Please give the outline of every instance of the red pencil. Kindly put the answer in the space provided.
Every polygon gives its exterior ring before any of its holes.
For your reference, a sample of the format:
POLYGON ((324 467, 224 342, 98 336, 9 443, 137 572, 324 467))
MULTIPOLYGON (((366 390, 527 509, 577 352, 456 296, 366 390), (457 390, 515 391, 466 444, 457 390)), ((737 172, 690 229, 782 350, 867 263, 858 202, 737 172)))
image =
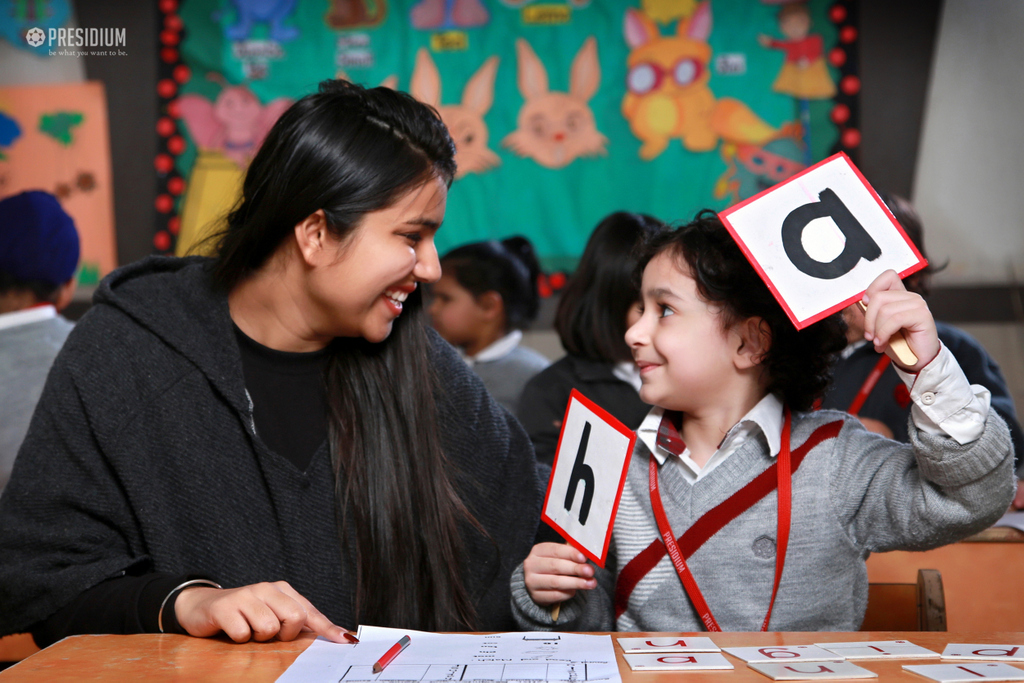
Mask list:
POLYGON ((374 674, 382 672, 385 667, 393 661, 396 656, 409 646, 411 640, 409 636, 405 635, 394 645, 372 666, 374 674))

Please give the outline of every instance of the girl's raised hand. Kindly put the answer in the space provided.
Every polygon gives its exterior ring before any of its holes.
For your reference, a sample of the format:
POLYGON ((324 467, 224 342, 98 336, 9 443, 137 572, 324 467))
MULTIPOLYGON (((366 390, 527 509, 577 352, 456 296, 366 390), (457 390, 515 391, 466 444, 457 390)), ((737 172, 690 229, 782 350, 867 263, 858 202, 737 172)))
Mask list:
POLYGON ((926 303, 920 295, 906 290, 897 274, 891 270, 887 270, 876 278, 868 288, 862 299, 867 307, 864 316, 865 339, 872 341, 876 350, 885 353, 902 369, 909 372, 918 372, 938 355, 940 347, 934 320, 926 303), (918 362, 911 367, 901 363, 889 346, 890 338, 901 329, 908 344, 918 358, 918 362))
POLYGON ((251 639, 265 641, 275 637, 283 641, 293 640, 301 631, 311 631, 337 643, 357 642, 346 630, 334 624, 284 580, 272 583, 260 583, 232 589, 221 589, 199 586, 185 589, 177 597, 174 607, 179 624, 191 635, 199 637, 215 636, 222 631, 235 642, 245 642, 251 639))
POLYGON ((536 604, 544 606, 560 603, 573 597, 577 590, 586 590, 595 588, 597 584, 594 574, 594 568, 588 564, 584 555, 578 550, 566 544, 552 543, 541 543, 535 545, 523 563, 526 587, 531 597, 536 604))

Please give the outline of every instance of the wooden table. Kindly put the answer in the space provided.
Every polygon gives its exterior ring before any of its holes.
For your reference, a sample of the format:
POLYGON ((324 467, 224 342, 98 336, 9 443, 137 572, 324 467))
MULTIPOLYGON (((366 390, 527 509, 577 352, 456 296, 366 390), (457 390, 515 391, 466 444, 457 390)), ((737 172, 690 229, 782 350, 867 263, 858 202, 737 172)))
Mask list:
MULTIPOLYGON (((70 637, 32 656, 0 674, 0 683, 70 680, 81 681, 142 681, 146 683, 219 681, 273 682, 313 640, 312 634, 303 634, 296 641, 234 644, 222 639, 203 639, 172 635, 107 635, 70 637)), ((724 633, 711 636, 720 647, 809 644, 817 642, 834 642, 905 639, 940 653, 949 642, 1024 644, 1024 632, 883 632, 819 633, 800 632, 796 633, 724 633)), ((741 661, 727 655, 736 668, 733 672, 684 673, 686 681, 712 680, 716 683, 768 683, 769 679, 749 668, 741 661)), ((878 673, 881 681, 905 680, 920 683, 926 679, 901 671, 901 665, 908 663, 939 663, 938 659, 930 660, 864 660, 856 663, 878 673)), ((680 673, 632 673, 615 646, 620 672, 625 683, 666 683, 680 680, 680 673)), ((658 634, 610 634, 614 637, 648 635, 659 637, 696 634, 662 633, 658 634)))

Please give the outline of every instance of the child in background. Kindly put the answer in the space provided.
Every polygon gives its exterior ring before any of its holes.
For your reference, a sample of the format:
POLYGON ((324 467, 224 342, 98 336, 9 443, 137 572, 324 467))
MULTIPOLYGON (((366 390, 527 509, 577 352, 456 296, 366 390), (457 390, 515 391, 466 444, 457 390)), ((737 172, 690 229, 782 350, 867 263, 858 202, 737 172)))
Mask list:
POLYGON ((469 365, 474 369, 497 402, 515 414, 520 396, 527 381, 550 364, 548 359, 532 349, 521 346, 522 332, 536 317, 539 307, 537 280, 540 270, 532 245, 524 237, 514 236, 500 242, 490 241, 467 244, 449 252, 441 259, 442 277, 433 287, 433 299, 429 309, 432 324, 445 340, 462 350, 469 365))
POLYGON ((642 214, 615 212, 602 219, 590 236, 576 270, 560 298, 554 325, 567 355, 531 379, 524 389, 517 416, 530 435, 539 461, 552 464, 570 392, 575 388, 630 428, 635 430, 651 408, 639 398, 640 376, 624 338, 625 331, 637 318, 638 291, 633 278, 639 245, 665 227, 658 219, 642 214))
POLYGON ((512 578, 513 611, 521 628, 555 629, 548 607, 562 602, 557 628, 565 630, 675 631, 722 630, 748 631, 857 630, 864 616, 868 585, 865 559, 871 551, 921 550, 952 542, 986 527, 1004 512, 1013 494, 1012 449, 1006 424, 989 406, 987 389, 969 385, 948 350, 939 343, 929 310, 921 297, 906 291, 893 271, 881 274, 866 290, 865 337, 881 350, 901 328, 920 362, 899 369, 915 400, 911 444, 900 444, 870 432, 846 413, 809 410, 828 382, 831 363, 845 342, 839 314, 797 331, 714 213, 704 212, 688 225, 655 238, 641 261, 642 318, 625 335, 642 376, 641 398, 656 406, 640 427, 604 570, 585 563, 582 553, 563 543, 538 544, 512 578))
MULTIPOLYGON (((846 336, 848 345, 836 367, 833 381, 822 401, 822 407, 846 411, 858 417, 868 429, 903 442, 908 442, 908 424, 911 408, 910 394, 887 359, 864 341, 863 332, 864 315, 857 305, 846 308, 843 314, 848 327, 846 336)), ((991 407, 1007 422, 1014 447, 1016 466, 1019 473, 1024 452, 1024 435, 1018 421, 1013 399, 1001 370, 981 344, 967 333, 951 325, 936 321, 938 337, 954 356, 970 382, 986 387, 991 392, 991 407)), ((880 196, 918 250, 926 258, 921 220, 911 204, 904 198, 882 192, 880 196)), ((935 269, 930 265, 904 279, 906 289, 927 298, 930 292, 930 278, 935 269)), ((1016 509, 1024 509, 1024 482, 1018 481, 1018 492, 1013 504, 1016 509)))

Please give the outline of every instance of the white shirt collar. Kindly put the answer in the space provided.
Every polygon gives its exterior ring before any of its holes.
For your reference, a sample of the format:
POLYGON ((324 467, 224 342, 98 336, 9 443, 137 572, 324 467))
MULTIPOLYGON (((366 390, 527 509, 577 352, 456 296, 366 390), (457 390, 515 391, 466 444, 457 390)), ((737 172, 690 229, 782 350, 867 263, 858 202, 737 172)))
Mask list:
POLYGON ((642 385, 639 369, 637 365, 634 361, 624 361, 613 365, 612 372, 615 377, 631 385, 639 392, 642 385))
POLYGON ((54 306, 49 304, 45 304, 7 313, 0 314, 0 329, 5 329, 54 318, 56 317, 57 312, 54 306))
MULTIPOLYGON (((679 459, 685 466, 684 475, 688 469, 693 475, 686 478, 692 482, 707 474, 736 450, 736 448, 759 429, 764 435, 769 447, 770 456, 775 459, 781 450, 781 433, 783 418, 783 404, 774 394, 768 394, 763 398, 735 425, 730 429, 716 452, 703 468, 698 467, 689 457, 688 447, 679 459)), ((664 412, 664 408, 654 407, 645 418, 637 431, 638 438, 643 441, 660 465, 664 464, 672 454, 657 445, 657 434, 664 412)))
POLYGON ((466 358, 467 363, 471 366, 477 362, 488 362, 498 360, 505 357, 515 349, 522 340, 523 334, 520 330, 513 330, 513 331, 489 345, 475 355, 466 358))

